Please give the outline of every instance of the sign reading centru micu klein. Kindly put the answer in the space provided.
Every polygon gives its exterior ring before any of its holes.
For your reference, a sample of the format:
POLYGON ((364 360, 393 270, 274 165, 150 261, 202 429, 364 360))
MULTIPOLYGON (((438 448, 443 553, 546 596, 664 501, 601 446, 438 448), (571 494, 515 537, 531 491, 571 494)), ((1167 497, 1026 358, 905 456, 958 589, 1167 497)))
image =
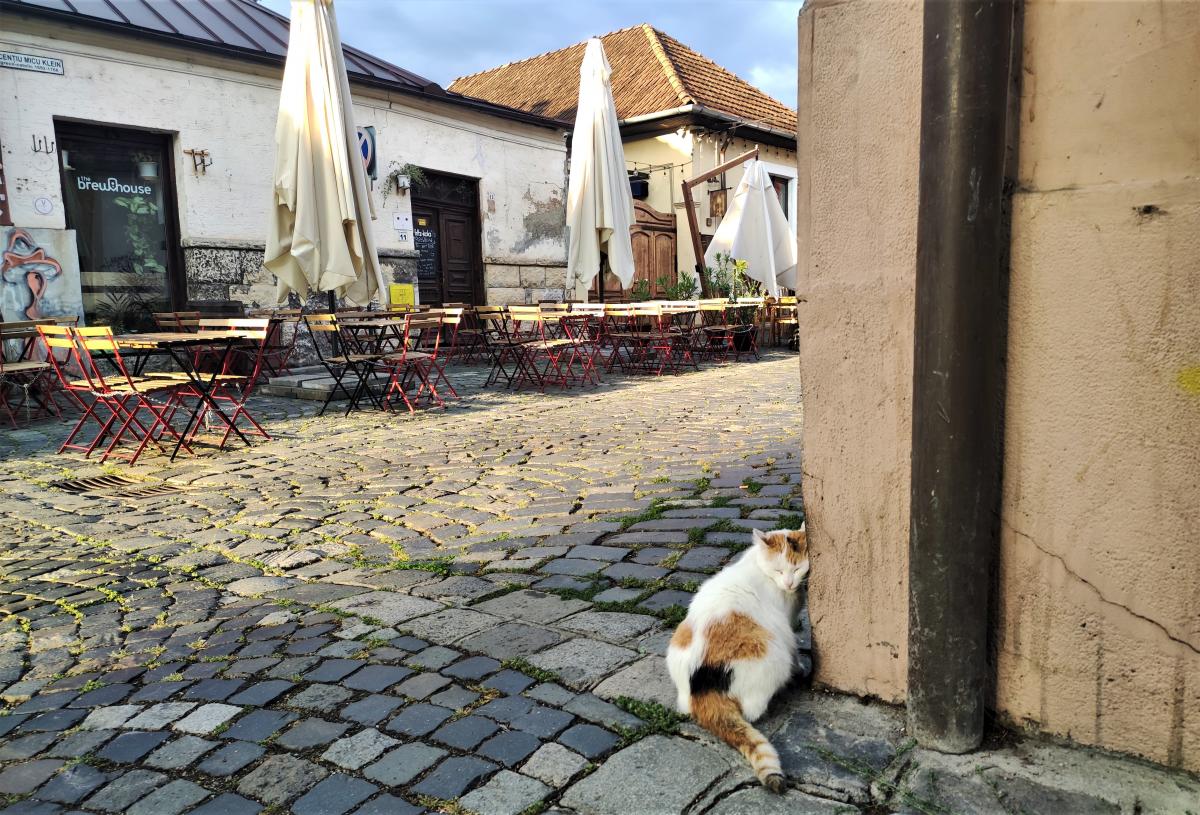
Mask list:
POLYGON ((64 64, 62 60, 57 58, 11 52, 0 52, 0 67, 10 68, 59 75, 64 75, 64 64))

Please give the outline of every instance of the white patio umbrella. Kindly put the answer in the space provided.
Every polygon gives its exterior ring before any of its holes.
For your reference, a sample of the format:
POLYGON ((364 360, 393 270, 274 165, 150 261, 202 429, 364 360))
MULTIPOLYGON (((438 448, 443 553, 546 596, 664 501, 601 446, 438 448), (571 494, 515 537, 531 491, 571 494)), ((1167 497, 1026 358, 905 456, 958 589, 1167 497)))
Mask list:
POLYGON ((785 216, 765 166, 755 158, 744 165, 744 175, 735 192, 733 199, 704 256, 706 265, 716 265, 716 253, 727 253, 747 263, 746 275, 763 284, 765 290, 771 297, 778 297, 780 288, 797 289, 797 263, 795 237, 785 216))
POLYGON ((287 53, 277 123, 273 197, 264 266, 278 277, 278 300, 282 303, 293 290, 303 299, 312 291, 328 291, 354 304, 365 305, 386 290, 368 218, 375 219, 353 121, 350 90, 332 0, 293 0, 287 53))
POLYGON ((569 228, 568 289, 584 300, 593 279, 600 269, 601 253, 606 253, 609 269, 617 275, 623 287, 628 287, 633 280, 634 266, 630 235, 634 212, 616 111, 610 83, 611 70, 600 39, 592 38, 587 43, 581 67, 577 114, 572 139, 566 223, 569 228))

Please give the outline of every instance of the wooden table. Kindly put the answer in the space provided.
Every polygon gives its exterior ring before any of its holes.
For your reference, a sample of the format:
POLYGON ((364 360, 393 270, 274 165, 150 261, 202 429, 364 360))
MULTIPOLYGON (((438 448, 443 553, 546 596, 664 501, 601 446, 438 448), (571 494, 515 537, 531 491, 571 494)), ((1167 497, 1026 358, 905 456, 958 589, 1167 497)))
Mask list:
POLYGON ((119 349, 148 350, 165 350, 179 366, 197 392, 199 399, 171 455, 173 461, 196 421, 203 406, 208 406, 248 447, 251 443, 212 397, 211 392, 220 374, 224 371, 235 346, 252 339, 252 332, 232 330, 223 331, 185 332, 153 332, 118 335, 113 337, 119 349), (186 349, 204 346, 220 346, 224 344, 218 363, 206 382, 204 373, 198 370, 186 353, 186 349))

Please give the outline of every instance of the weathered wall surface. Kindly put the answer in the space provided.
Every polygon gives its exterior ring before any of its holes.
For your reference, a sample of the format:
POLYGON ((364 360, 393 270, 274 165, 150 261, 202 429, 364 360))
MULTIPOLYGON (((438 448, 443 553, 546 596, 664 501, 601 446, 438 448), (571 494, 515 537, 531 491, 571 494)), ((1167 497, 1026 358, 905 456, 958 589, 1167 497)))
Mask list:
MULTIPOLYGON (((58 157, 30 151, 32 135, 53 140, 55 117, 175 133, 173 148, 182 243, 206 246, 223 243, 261 245, 265 237, 274 157, 274 136, 281 71, 65 26, 54 26, 7 13, 0 43, 7 50, 57 57, 65 62, 65 76, 0 69, 0 98, 5 99, 0 134, 15 222, 23 226, 61 229, 65 226, 58 157), (208 149, 214 163, 203 173, 196 172, 183 149, 208 149), (46 196, 54 206, 45 216, 33 210, 33 200, 46 196)), ((527 265, 560 269, 565 266, 565 236, 562 228, 565 146, 559 132, 354 85, 356 124, 376 126, 379 175, 374 194, 378 218, 373 225, 379 250, 396 254, 413 249, 411 235, 402 241, 393 226, 394 214, 411 214, 410 195, 383 195, 382 180, 393 161, 479 178, 484 269, 497 265, 527 265)), ((236 286, 260 283, 241 279, 236 286)))
POLYGON ((1060 3, 1032 0, 1026 6, 1020 146, 1020 183, 1014 205, 1004 496, 997 651, 996 708, 1009 717, 1082 742, 1140 754, 1159 762, 1200 771, 1200 385, 1200 5, 1193 3, 1060 3))
POLYGON ((909 499, 914 288, 920 103, 921 9, 919 2, 816 2, 805 3, 800 16, 799 239, 801 312, 801 374, 804 391, 804 492, 813 565, 809 594, 817 652, 817 682, 894 701, 903 698, 906 683, 908 503, 909 499))

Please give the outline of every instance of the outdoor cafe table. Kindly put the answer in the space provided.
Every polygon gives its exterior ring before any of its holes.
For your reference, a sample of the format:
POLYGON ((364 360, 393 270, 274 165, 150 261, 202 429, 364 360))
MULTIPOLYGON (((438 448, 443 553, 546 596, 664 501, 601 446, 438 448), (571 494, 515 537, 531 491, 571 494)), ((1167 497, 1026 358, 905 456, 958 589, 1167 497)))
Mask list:
POLYGON ((199 418, 201 410, 207 405, 248 447, 251 443, 212 397, 211 392, 220 374, 225 371, 229 359, 236 345, 252 340, 251 332, 231 330, 227 331, 183 332, 157 332, 117 335, 113 338, 120 350, 145 351, 163 350, 172 358, 187 377, 189 384, 193 385, 199 398, 171 455, 171 460, 175 459, 184 441, 199 418), (200 371, 189 357, 188 350, 206 346, 223 346, 219 360, 210 376, 200 371))

